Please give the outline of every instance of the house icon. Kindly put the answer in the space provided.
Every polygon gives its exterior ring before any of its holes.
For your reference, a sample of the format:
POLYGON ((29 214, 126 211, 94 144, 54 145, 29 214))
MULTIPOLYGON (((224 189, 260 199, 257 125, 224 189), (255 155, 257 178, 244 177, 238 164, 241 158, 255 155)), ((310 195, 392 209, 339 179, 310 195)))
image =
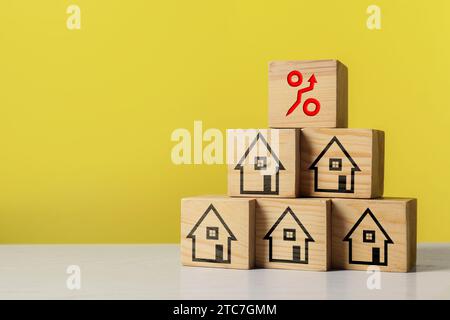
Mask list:
POLYGON ((328 144, 322 151, 309 168, 309 170, 314 170, 314 192, 353 193, 354 193, 354 188, 355 172, 360 171, 361 170, 335 135, 328 144), (328 179, 321 181, 318 178, 325 175, 328 177, 333 176, 332 183, 330 186, 330 180, 328 179))
POLYGON ((269 240, 269 262, 276 262, 308 264, 309 260, 309 254, 308 250, 309 246, 309 242, 314 242, 314 240, 290 207, 288 207, 282 214, 264 237, 263 240, 269 240), (285 250, 286 246, 289 250, 285 250), (278 249, 283 248, 283 251, 278 249))
POLYGON ((279 194, 279 170, 286 170, 278 157, 261 133, 259 132, 233 170, 240 170, 240 194, 254 194, 275 195, 279 194), (260 179, 251 179, 248 177, 254 177, 260 175, 260 179))
POLYGON ((211 203, 192 229, 187 236, 187 238, 192 239, 192 261, 218 263, 231 263, 231 241, 236 241, 237 239, 227 225, 214 206, 211 203), (196 245, 201 242, 201 251, 196 245))
POLYGON ((349 263, 352 264, 374 265, 387 266, 388 264, 388 244, 395 244, 368 207, 343 240, 348 242, 349 246, 349 263), (358 243, 359 251, 353 251, 353 245, 358 243), (360 226, 364 220, 364 228, 360 226))

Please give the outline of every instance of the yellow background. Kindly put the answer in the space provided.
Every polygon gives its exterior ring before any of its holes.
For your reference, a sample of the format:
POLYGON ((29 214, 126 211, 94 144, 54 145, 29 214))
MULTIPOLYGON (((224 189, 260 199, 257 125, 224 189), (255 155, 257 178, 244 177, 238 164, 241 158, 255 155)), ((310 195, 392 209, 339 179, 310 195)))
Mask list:
POLYGON ((349 126, 383 129, 386 133, 386 162, 385 195, 419 197, 419 241, 450 241, 450 163, 449 159, 450 119, 450 1, 373 0, 285 1, 203 0, 153 1, 147 0, 43 1, 3 0, 0 8, 0 243, 90 243, 177 242, 179 238, 179 198, 190 195, 226 192, 226 167, 217 165, 172 165, 170 155, 174 142, 170 141, 171 131, 183 127, 193 131, 193 120, 202 120, 204 128, 250 128, 267 126, 267 64, 269 60, 338 58, 349 67, 349 126), (380 5, 382 12, 382 29, 374 32, 366 28, 367 8, 371 4, 380 5), (81 30, 68 30, 66 8, 71 3, 81 7, 81 30))

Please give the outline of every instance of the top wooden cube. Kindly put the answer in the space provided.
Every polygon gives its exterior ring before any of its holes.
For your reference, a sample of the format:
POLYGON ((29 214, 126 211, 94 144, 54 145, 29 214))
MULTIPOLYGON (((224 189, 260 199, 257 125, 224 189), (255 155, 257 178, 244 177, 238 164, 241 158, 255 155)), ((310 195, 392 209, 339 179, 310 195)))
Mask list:
POLYGON ((273 128, 289 128, 322 127, 334 128, 338 127, 347 128, 347 106, 348 102, 347 93, 347 67, 337 60, 310 60, 308 61, 274 61, 269 64, 269 126, 273 128))

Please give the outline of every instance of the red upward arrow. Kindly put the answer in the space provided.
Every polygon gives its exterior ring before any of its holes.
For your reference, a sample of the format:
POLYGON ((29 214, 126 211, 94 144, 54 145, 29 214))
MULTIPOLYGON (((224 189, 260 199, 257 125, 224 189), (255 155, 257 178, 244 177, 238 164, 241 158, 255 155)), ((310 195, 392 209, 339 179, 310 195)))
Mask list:
POLYGON ((315 85, 317 82, 316 78, 314 74, 311 74, 313 75, 309 78, 308 82, 310 83, 309 87, 305 87, 305 88, 299 90, 303 93, 306 92, 313 90, 315 85))

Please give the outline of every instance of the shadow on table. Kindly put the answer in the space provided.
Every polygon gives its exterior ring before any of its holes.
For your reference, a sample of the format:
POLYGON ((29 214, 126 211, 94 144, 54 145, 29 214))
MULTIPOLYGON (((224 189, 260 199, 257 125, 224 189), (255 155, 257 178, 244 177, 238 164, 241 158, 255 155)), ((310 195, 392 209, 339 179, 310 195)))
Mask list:
POLYGON ((427 246, 419 248, 418 253, 417 265, 414 271, 417 272, 424 272, 439 271, 450 270, 450 247, 446 246, 427 246))

